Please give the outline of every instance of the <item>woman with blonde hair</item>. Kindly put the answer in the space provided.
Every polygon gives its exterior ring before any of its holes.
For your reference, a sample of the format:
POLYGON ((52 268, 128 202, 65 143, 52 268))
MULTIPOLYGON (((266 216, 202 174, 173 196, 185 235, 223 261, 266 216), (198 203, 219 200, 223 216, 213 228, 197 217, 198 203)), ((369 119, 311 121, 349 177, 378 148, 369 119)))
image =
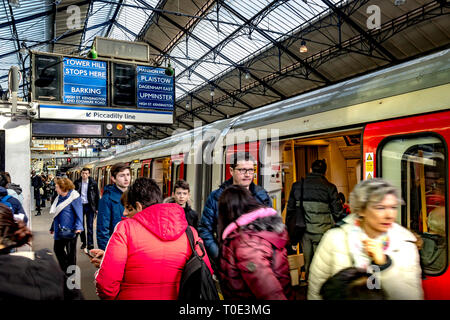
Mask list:
POLYGON ((58 195, 55 199, 50 209, 50 214, 54 215, 53 222, 49 233, 54 234, 54 251, 63 272, 66 272, 68 266, 72 265, 76 265, 76 249, 77 237, 83 230, 83 211, 81 198, 78 192, 74 189, 74 185, 70 179, 66 178, 57 178, 55 182, 55 189, 58 195))
POLYGON ((423 292, 421 284, 421 272, 419 256, 416 244, 417 239, 412 233, 395 222, 401 200, 395 187, 383 179, 376 178, 362 181, 350 193, 350 202, 351 214, 343 219, 344 224, 337 228, 333 228, 326 232, 320 243, 312 262, 308 286, 308 299, 322 299, 320 292, 322 286, 328 279, 344 269, 352 267, 369 272, 373 275, 367 283, 368 288, 382 289, 390 300, 414 300, 423 299, 423 292))

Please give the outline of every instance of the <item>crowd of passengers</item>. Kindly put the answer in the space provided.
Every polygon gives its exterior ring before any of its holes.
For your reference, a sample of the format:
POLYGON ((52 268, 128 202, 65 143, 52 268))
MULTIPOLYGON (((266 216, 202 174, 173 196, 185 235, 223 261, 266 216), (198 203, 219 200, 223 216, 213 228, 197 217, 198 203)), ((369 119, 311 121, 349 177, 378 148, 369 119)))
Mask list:
MULTIPOLYGON (((164 199, 157 183, 153 179, 139 178, 130 186, 130 167, 124 163, 118 163, 111 168, 112 184, 106 186, 100 199, 98 187, 88 168, 82 170, 80 179, 74 182, 66 177, 57 177, 54 181, 55 196, 49 209, 53 219, 50 230, 54 240, 53 251, 46 249, 33 252, 18 251, 15 249, 31 242, 32 234, 25 221, 14 212, 14 206, 0 201, 0 299, 83 299, 81 292, 66 286, 68 268, 76 264, 77 240, 80 234, 81 249, 90 255, 90 260, 98 269, 95 275, 97 295, 104 300, 170 300, 178 298, 183 270, 192 253, 186 233, 187 228, 191 229, 195 242, 206 249, 203 259, 212 275, 221 298, 227 300, 240 299, 295 300, 297 291, 293 289, 288 257, 300 245, 304 258, 305 281, 308 299, 423 299, 421 260, 416 236, 395 222, 398 207, 401 202, 397 189, 388 182, 378 178, 361 181, 351 192, 348 206, 338 193, 336 186, 325 179, 326 165, 325 160, 315 160, 307 177, 292 186, 287 207, 286 221, 301 221, 301 232, 290 233, 280 214, 272 208, 272 203, 267 191, 253 183, 255 160, 248 152, 237 152, 229 163, 231 177, 209 195, 199 221, 190 201, 190 185, 182 179, 175 184, 172 197, 164 199), (95 216, 97 248, 94 247, 94 224, 95 216)), ((420 249, 425 250, 424 257, 438 264, 442 262, 442 256, 437 253, 436 244, 442 244, 442 230, 436 230, 445 223, 445 210, 437 209, 428 216, 429 234, 420 244, 420 249)), ((0 176, 0 197, 11 182, 3 172, 0 176)))

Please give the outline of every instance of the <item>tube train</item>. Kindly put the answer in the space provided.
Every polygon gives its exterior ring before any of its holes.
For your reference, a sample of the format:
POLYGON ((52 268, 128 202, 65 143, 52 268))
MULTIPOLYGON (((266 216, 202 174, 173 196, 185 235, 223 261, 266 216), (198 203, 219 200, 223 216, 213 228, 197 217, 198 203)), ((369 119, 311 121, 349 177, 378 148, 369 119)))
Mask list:
MULTIPOLYGON (((177 179, 185 179, 190 183, 193 206, 200 214, 209 193, 230 177, 228 168, 231 154, 241 150, 250 152, 259 163, 255 166, 254 182, 265 187, 272 199, 274 208, 283 215, 292 184, 306 175, 312 162, 317 159, 326 159, 328 166, 326 176, 347 198, 354 185, 363 178, 382 177, 394 183, 400 190, 404 203, 398 211, 397 222, 420 235, 428 233, 427 216, 432 210, 441 207, 445 208, 444 244, 437 267, 424 268, 423 285, 426 299, 450 299, 450 273, 448 269, 449 191, 449 161, 448 144, 450 140, 450 49, 448 49, 376 72, 268 105, 241 115, 175 134, 170 137, 82 166, 91 168, 92 175, 101 189, 110 182, 110 167, 117 162, 127 162, 131 166, 132 180, 138 177, 147 177, 155 179, 166 197, 171 194, 173 185, 177 179)), ((67 172, 71 179, 79 178, 82 165, 67 172)))

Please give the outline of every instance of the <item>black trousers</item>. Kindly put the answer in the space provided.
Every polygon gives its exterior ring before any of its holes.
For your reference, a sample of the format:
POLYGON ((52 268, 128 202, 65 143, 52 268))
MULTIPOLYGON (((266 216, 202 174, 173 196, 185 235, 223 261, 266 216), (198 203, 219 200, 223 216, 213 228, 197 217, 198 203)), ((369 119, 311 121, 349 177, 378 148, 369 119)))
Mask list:
POLYGON ((41 195, 40 197, 39 189, 34 189, 35 206, 36 207, 35 209, 39 214, 41 211, 41 195))
POLYGON ((81 233, 80 239, 83 244, 87 245, 87 247, 93 247, 94 242, 93 241, 93 222, 95 213, 93 211, 91 206, 88 202, 87 204, 83 204, 83 223, 84 229, 81 233), (86 229, 87 231, 87 243, 86 242, 86 229))
POLYGON ((54 240, 54 251, 61 268, 64 273, 66 273, 67 269, 70 265, 76 265, 76 245, 78 236, 73 239, 66 239, 54 240))

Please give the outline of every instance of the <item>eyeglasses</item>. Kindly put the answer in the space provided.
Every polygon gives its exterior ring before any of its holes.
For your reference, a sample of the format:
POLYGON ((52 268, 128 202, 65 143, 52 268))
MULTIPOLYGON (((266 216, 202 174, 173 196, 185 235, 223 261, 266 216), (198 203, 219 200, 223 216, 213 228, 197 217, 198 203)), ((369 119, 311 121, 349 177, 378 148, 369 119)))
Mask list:
POLYGON ((235 171, 236 170, 241 174, 245 175, 246 174, 252 174, 254 173, 254 169, 253 168, 249 169, 241 168, 237 169, 236 167, 235 171))

